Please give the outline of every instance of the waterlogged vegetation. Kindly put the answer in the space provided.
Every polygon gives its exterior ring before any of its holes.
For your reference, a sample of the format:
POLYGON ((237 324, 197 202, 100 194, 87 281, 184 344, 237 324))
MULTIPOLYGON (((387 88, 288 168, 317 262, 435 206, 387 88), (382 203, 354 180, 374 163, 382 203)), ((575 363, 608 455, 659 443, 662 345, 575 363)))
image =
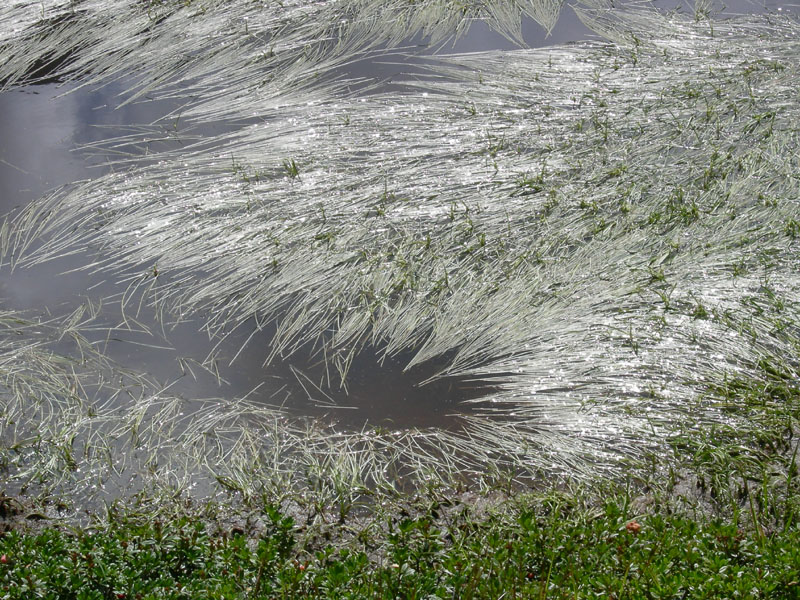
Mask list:
MULTIPOLYGON (((494 584, 523 597, 583 597, 590 593, 721 598, 754 589, 768 597, 792 597, 797 525, 797 421, 800 404, 798 102, 800 24, 790 16, 769 14, 720 19, 708 5, 666 14, 646 5, 613 8, 596 2, 379 2, 61 1, 12 3, 0 10, 0 82, 5 90, 53 79, 94 87, 122 79, 132 83, 120 103, 159 99, 179 106, 164 118, 93 146, 114 162, 103 175, 56 190, 7 219, 0 230, 3 270, 22 269, 90 249, 95 256, 86 267, 118 282, 116 298, 96 298, 70 315, 38 316, 7 311, 2 316, 0 440, 6 490, 81 504, 136 492, 207 497, 224 491, 271 522, 255 549, 243 537, 219 540, 198 526, 109 521, 95 534, 3 538, 26 555, 0 573, 6 582, 105 553, 103 574, 80 562, 99 595, 176 593, 202 570, 221 595, 495 597, 494 584), (237 354, 293 366, 307 396, 324 400, 352 384, 353 364, 366 354, 407 370, 435 364, 425 379, 471 381, 481 390, 455 428, 340 427, 334 421, 298 419, 264 387, 242 398, 187 397, 109 360, 90 339, 103 327, 99 300, 118 302, 127 327, 161 329, 192 318, 212 336, 209 348, 240 338, 237 354), (530 513, 513 502, 490 516, 444 523, 437 509, 417 507, 401 520, 398 490, 501 489, 507 498, 522 489, 625 484, 651 499, 637 514, 623 498, 599 511, 556 508, 530 513), (523 14, 551 29, 562 9, 575 12, 598 37, 593 41, 536 49, 414 56, 415 43, 441 43, 481 18, 512 40, 521 41, 523 14), (316 541, 309 551, 297 537, 319 535, 368 508, 374 513, 362 547, 316 541), (405 62, 414 71, 385 85, 356 75, 358 61, 375 60, 397 46, 388 60, 405 62), (160 574, 123 549, 155 536, 170 574, 160 574), (562 539, 601 549, 569 565, 555 550, 562 539), (46 564, 34 558, 44 545, 60 548, 46 564), (718 520, 680 516, 689 508, 718 515, 718 520), (142 306, 155 308, 156 323, 141 323, 142 306), (490 539, 503 540, 494 553, 481 554, 490 539)), ((205 363, 184 368, 216 370, 213 349, 205 363)))

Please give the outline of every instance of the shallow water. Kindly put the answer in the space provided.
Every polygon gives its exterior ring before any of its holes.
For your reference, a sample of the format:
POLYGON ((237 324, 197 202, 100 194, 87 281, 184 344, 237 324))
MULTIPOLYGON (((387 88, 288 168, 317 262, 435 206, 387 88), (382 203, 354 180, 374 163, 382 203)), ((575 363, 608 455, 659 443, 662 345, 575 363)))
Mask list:
MULTIPOLYGON (((462 403, 491 394, 492 383, 447 378, 425 386, 417 385, 436 373, 437 364, 404 372, 400 360, 381 361, 363 351, 354 361, 344 388, 320 366, 318 357, 296 355, 290 363, 263 364, 270 336, 268 329, 253 336, 244 352, 238 352, 251 332, 238 330, 223 340, 212 339, 193 321, 160 327, 152 310, 133 299, 123 309, 118 299, 125 293, 124 283, 105 279, 90 267, 94 256, 80 248, 73 255, 27 269, 1 268, 0 307, 57 315, 69 313, 86 300, 106 302, 93 331, 87 334, 108 356, 130 369, 150 374, 176 394, 191 398, 215 396, 231 398, 244 396, 287 409, 294 414, 326 417, 349 429, 360 429, 366 423, 394 428, 427 427, 460 428, 458 415, 478 410, 479 405, 462 403), (124 324, 125 314, 136 319, 150 332, 140 332, 124 324), (207 364, 212 350, 218 375, 196 365, 207 364), (183 367, 195 364, 191 374, 183 367)), ((174 114, 179 107, 165 102, 140 101, 117 108, 126 86, 119 82, 96 90, 49 83, 0 94, 0 214, 15 210, 57 188, 125 166, 107 164, 116 157, 93 153, 87 146, 131 134, 133 139, 119 143, 115 150, 143 161, 151 149, 178 148, 215 132, 186 129, 174 114)), ((394 76, 422 71, 413 54, 427 55, 431 51, 410 41, 401 54, 390 53, 351 63, 343 75, 379 79, 390 90, 394 76)), ((526 20, 523 31, 527 44, 534 47, 584 40, 593 37, 568 6, 549 36, 534 22, 526 20)), ((514 48, 513 43, 478 22, 463 39, 442 50, 460 52, 514 48)), ((757 12, 749 2, 727 6, 729 12, 757 12)), ((674 9, 675 3, 664 2, 664 8, 674 9)))
MULTIPOLYGON (((251 338, 245 352, 238 352, 252 332, 235 332, 220 343, 191 322, 161 328, 152 310, 133 301, 122 311, 118 298, 125 290, 119 282, 106 280, 89 267, 94 257, 85 249, 77 249, 74 255, 26 269, 4 269, 0 285, 0 307, 56 315, 69 313, 86 300, 105 302, 94 331, 87 334, 105 354, 130 369, 147 373, 169 388, 171 393, 191 397, 246 397, 287 409, 291 413, 325 417, 346 428, 360 429, 366 423, 395 428, 421 427, 460 428, 459 414, 474 412, 479 406, 461 404, 491 392, 490 384, 449 378, 422 386, 418 385, 436 373, 436 364, 403 372, 399 359, 380 360, 363 352, 355 359, 345 387, 323 369, 315 357, 268 365, 263 362, 270 335, 265 331, 251 338), (131 315, 150 332, 130 330, 122 315, 131 315), (214 349, 213 369, 218 369, 219 376, 199 366, 214 349), (189 375, 183 364, 194 365, 189 375)), ((118 152, 143 157, 152 149, 178 148, 214 132, 185 130, 177 120, 162 118, 180 108, 167 102, 141 101, 118 108, 126 84, 117 82, 99 89, 82 88, 50 82, 0 94, 0 214, 12 212, 52 190, 123 167, 108 165, 115 157, 93 152, 90 145, 132 134, 134 141, 118 144, 118 152)), ((352 63, 341 76, 381 80, 381 89, 389 89, 395 76, 423 70, 414 55, 427 56, 435 51, 411 40, 399 54, 390 52, 352 63)), ((591 34, 572 11, 567 11, 549 35, 529 19, 522 30, 529 46, 542 46, 583 39, 591 34)), ((462 38, 440 50, 466 52, 517 47, 480 21, 462 38)))

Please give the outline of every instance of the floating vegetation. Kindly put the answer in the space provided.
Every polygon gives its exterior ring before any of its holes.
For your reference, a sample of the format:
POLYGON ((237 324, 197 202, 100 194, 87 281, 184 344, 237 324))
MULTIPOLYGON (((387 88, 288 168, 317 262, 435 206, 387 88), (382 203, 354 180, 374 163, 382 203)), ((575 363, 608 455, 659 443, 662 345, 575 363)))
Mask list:
MULTIPOLYGON (((346 386, 352 359, 368 349, 380 360, 404 360, 404 370, 435 361, 443 366, 430 378, 461 377, 492 384, 461 430, 342 431, 320 423, 301 426, 254 395, 239 401, 165 400, 159 391, 139 396, 112 425, 114 433, 140 413, 150 425, 149 452, 180 446, 185 463, 163 471, 191 481, 189 461, 229 488, 249 494, 281 479, 338 493, 412 480, 496 477, 501 470, 526 481, 544 474, 583 478, 624 472, 707 430, 747 433, 762 425, 745 390, 761 389, 781 411, 782 426, 791 434, 800 390, 800 285, 798 155, 800 25, 789 17, 751 16, 723 21, 636 8, 575 7, 583 20, 605 40, 543 49, 438 56, 427 61, 429 75, 407 77, 399 91, 373 86, 354 91, 336 70, 355 58, 422 33, 435 41, 464 28, 471 18, 486 18, 515 40, 523 12, 550 28, 561 3, 477 2, 454 14, 448 2, 224 3, 120 3, 121 18, 87 4, 63 27, 75 47, 64 75, 99 82, 133 72, 140 79, 131 96, 174 97, 195 126, 231 123, 231 128, 197 144, 119 163, 115 171, 41 199, 13 219, 4 236, 7 260, 21 268, 90 247, 97 250, 97 267, 117 277, 128 298, 143 298, 165 315, 202 318, 213 336, 270 331, 270 343, 241 347, 268 362, 316 359, 327 367, 318 388, 346 386)), ((33 36, 6 33, 0 79, 10 85, 27 80, 33 36)), ((45 23, 49 44, 63 43, 54 24, 45 23)))

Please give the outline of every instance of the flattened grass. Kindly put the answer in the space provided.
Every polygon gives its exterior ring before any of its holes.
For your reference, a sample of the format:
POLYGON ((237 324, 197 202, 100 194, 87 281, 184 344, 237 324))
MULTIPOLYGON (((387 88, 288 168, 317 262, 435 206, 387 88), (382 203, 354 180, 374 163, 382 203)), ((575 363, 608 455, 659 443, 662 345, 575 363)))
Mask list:
MULTIPOLYGON (((77 36, 84 73, 100 81, 171 40, 182 22, 190 31, 160 68, 144 74, 140 91, 180 99, 194 124, 249 123, 195 145, 75 186, 29 207, 3 236, 6 254, 22 267, 89 245, 98 249, 102 268, 170 314, 203 314, 209 328, 222 334, 248 323, 278 325, 270 346, 243 349, 267 360, 291 360, 309 348, 331 368, 325 384, 345 382, 352 358, 363 348, 375 348, 379 357, 410 356, 405 367, 448 356, 440 374, 497 380, 490 412, 469 419, 467 431, 333 432, 319 424, 299 429, 254 400, 211 402, 143 396, 119 423, 148 433, 147 455, 178 447, 188 450, 172 468, 159 463, 159 472, 179 487, 191 481, 191 466, 202 464, 210 479, 248 496, 296 481, 337 502, 376 485, 391 489, 393 476, 406 471, 417 481, 507 476, 518 483, 542 476, 589 478, 647 470, 649 459, 683 447, 681 440, 726 431, 750 448, 759 431, 749 390, 769 389, 770 443, 779 445, 795 428, 798 355, 797 148, 798 22, 786 18, 751 17, 725 22, 662 15, 651 10, 608 11, 585 7, 581 16, 610 41, 537 50, 440 57, 427 78, 408 78, 401 92, 373 88, 345 92, 333 69, 369 49, 357 18, 342 31, 317 14, 323 4, 260 7, 245 2, 204 16, 195 2, 154 19, 140 12, 135 19, 80 26, 128 42, 130 53, 102 54, 103 46, 77 36), (331 25, 331 41, 299 59, 320 23, 331 25), (241 42, 209 49, 210 29, 241 42), (255 58, 278 33, 285 46, 255 58), (324 70, 324 85, 303 84, 324 70)), ((392 21, 382 41, 420 31, 392 21)), ((429 12, 407 13, 435 25, 448 12, 429 12)), ((361 18, 392 6, 364 2, 361 18)), ((30 43, 10 44, 23 56, 30 43)))

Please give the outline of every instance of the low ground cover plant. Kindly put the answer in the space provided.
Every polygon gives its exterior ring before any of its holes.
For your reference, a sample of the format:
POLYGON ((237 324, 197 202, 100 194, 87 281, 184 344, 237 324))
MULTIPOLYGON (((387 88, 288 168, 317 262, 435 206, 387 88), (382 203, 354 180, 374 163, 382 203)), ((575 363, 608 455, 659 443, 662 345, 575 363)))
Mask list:
POLYGON ((211 532, 206 522, 186 516, 164 522, 138 514, 118 514, 105 524, 78 531, 52 527, 30 535, 11 530, 0 537, 0 595, 8 599, 62 598, 421 598, 799 598, 800 530, 796 522, 766 535, 738 520, 663 514, 636 515, 622 497, 587 510, 566 497, 551 496, 533 503, 517 498, 512 505, 478 518, 468 509, 448 513, 435 503, 408 516, 386 515, 386 522, 361 522, 346 543, 307 539, 293 519, 268 506, 255 515, 263 519, 263 529, 257 536, 239 529, 211 532))

